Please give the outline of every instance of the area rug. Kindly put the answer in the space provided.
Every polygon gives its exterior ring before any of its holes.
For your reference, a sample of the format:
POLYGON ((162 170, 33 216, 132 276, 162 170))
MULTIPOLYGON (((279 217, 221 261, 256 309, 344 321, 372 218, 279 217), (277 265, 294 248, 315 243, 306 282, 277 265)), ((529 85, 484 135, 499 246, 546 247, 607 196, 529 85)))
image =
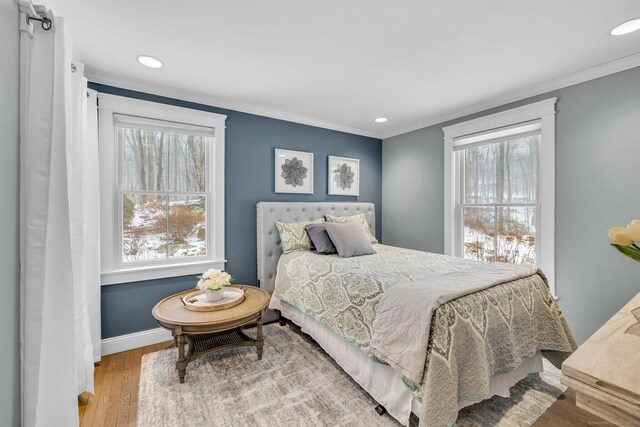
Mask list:
MULTIPOLYGON (((400 426, 390 415, 378 416, 374 409, 376 402, 356 383, 312 340, 292 326, 267 325, 264 329, 265 335, 264 358, 257 362, 255 347, 246 347, 217 353, 188 365, 186 383, 179 384, 175 365, 177 350, 173 348, 145 355, 142 360, 139 389, 138 427, 172 426, 400 426)), ((463 409, 457 421, 457 426, 525 426, 533 424, 566 389, 559 381, 559 372, 549 364, 545 364, 545 373, 531 375, 513 387, 509 398, 496 397, 463 409)), ((412 416, 412 425, 417 425, 417 420, 412 416)))

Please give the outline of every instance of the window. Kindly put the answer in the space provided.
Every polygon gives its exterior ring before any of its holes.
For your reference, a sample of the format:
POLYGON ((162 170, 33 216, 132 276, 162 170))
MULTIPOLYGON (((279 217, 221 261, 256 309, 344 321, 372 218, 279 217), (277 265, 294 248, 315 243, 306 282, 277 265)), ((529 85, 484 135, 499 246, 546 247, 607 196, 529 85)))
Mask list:
POLYGON ((224 126, 225 116, 109 95, 99 94, 101 176, 103 215, 102 222, 102 283, 109 284, 198 273, 212 267, 224 268, 224 126))
POLYGON ((506 138, 495 138, 499 131, 493 131, 487 135, 487 139, 475 144, 464 138, 454 139, 454 150, 460 150, 461 197, 459 202, 462 228, 462 253, 464 257, 484 261, 492 261, 535 264, 537 204, 537 174, 538 170, 537 159, 538 145, 540 140, 539 124, 533 124, 537 129, 529 133, 522 132, 528 124, 514 130, 521 130, 506 138))
POLYGON ((555 98, 537 103, 444 128, 445 136, 445 250, 447 254, 488 262, 526 263, 540 266, 548 277, 553 293, 554 261, 554 132, 555 98))

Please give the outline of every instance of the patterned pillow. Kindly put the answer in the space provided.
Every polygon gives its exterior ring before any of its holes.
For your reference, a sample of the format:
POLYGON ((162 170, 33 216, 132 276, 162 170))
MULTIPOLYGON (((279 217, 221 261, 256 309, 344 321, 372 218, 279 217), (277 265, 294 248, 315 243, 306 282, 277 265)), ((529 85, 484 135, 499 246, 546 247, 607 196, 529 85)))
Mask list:
POLYGON ((335 216, 328 214, 326 216, 326 220, 331 223, 333 222, 337 223, 356 222, 360 223, 364 230, 367 236, 372 244, 378 243, 373 233, 372 233, 364 213, 354 215, 346 216, 335 216))
POLYGON ((276 227, 280 235, 281 243, 283 254, 299 250, 311 250, 312 244, 308 234, 305 229, 306 225, 314 223, 320 223, 324 222, 324 219, 319 219, 317 220, 294 223, 290 223, 276 222, 276 227))

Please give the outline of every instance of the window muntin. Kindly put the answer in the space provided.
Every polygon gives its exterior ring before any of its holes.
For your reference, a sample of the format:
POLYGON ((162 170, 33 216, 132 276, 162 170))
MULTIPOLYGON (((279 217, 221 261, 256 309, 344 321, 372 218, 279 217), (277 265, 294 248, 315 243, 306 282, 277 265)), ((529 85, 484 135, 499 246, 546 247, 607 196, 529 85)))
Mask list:
POLYGON ((136 118, 129 117, 127 121, 118 120, 114 125, 120 160, 117 196, 121 202, 118 228, 121 232, 119 239, 121 250, 118 264, 127 265, 138 263, 164 262, 168 260, 195 259, 207 256, 207 199, 209 195, 207 182, 209 149, 213 142, 213 130, 203 130, 190 128, 182 129, 174 123, 140 119, 140 123, 136 123, 136 118))

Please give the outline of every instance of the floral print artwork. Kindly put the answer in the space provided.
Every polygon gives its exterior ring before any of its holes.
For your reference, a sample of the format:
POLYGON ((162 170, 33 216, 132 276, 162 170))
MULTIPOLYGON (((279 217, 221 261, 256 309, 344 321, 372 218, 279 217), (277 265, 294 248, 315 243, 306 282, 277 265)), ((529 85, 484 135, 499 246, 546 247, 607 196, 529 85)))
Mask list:
POLYGON ((302 186, 307 175, 308 168, 303 165, 303 161, 298 159, 296 156, 290 159, 286 159, 284 164, 281 166, 282 170, 281 177, 285 179, 285 184, 295 187, 298 186, 302 186))
POLYGON ((359 191, 360 159, 332 156, 328 156, 327 180, 328 182, 328 194, 332 195, 359 196, 359 191))
POLYGON ((334 180, 337 184, 339 188, 343 189, 351 188, 351 186, 354 182, 354 173, 352 170, 352 168, 345 163, 337 165, 334 171, 334 180))

